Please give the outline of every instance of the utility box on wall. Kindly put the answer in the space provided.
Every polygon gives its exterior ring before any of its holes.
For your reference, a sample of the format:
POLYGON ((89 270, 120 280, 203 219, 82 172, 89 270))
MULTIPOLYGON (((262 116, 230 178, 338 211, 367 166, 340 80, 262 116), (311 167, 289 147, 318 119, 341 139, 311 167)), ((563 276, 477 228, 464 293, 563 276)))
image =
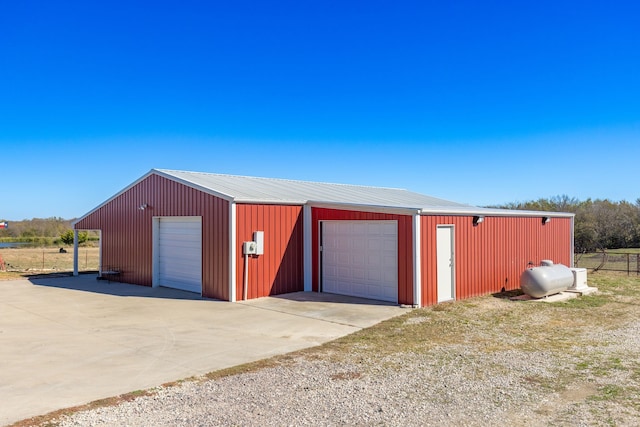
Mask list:
POLYGON ((256 255, 257 253, 257 246, 255 242, 253 241, 248 241, 243 243, 243 254, 248 255, 256 255))
POLYGON ((248 241, 243 243, 243 254, 248 255, 264 255, 264 231, 255 231, 253 234, 253 241, 248 241))
POLYGON ((256 250, 255 254, 258 255, 263 255, 264 253, 264 232, 262 231, 255 231, 253 234, 253 240, 256 244, 256 250))

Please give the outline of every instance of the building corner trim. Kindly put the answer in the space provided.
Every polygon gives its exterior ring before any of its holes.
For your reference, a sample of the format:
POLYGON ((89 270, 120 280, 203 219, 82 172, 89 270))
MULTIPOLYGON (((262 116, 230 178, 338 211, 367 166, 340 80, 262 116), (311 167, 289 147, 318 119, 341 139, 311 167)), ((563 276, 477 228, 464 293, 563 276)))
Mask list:
POLYGON ((421 299, 422 301, 421 264, 421 226, 420 228, 421 221, 421 217, 418 213, 413 216, 413 273, 414 297, 413 306, 418 308, 422 306, 421 299))
POLYGON ((306 204, 303 207, 303 268, 304 292, 312 292, 312 272, 313 268, 312 253, 312 209, 310 205, 306 204))
POLYGON ((229 214, 229 285, 229 302, 236 302, 236 244, 237 246, 236 237, 236 203, 230 201, 229 206, 230 211, 229 214))

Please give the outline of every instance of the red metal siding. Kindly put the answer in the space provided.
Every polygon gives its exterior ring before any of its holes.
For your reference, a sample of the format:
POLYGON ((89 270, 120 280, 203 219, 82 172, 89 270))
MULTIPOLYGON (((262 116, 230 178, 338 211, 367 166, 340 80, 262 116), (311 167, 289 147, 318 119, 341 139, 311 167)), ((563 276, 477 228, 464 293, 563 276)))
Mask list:
POLYGON ((413 229, 412 216, 405 215, 352 211, 322 208, 312 208, 312 245, 313 279, 312 284, 314 292, 319 290, 319 221, 324 220, 396 220, 398 224, 398 300, 399 304, 413 304, 413 229))
POLYGON ((148 286, 152 285, 152 217, 157 216, 202 216, 202 264, 203 296, 213 298, 229 300, 229 202, 157 175, 150 175, 76 224, 75 229, 92 229, 101 230, 103 268, 119 268, 122 272, 121 278, 123 282, 148 286), (144 211, 137 208, 143 203, 147 203, 148 207, 144 211))
POLYGON ((244 272, 244 257, 242 251, 242 242, 253 240, 253 231, 264 231, 264 255, 248 258, 248 282, 247 295, 248 299, 299 291, 304 291, 303 230, 303 221, 302 206, 236 204, 237 241, 236 248, 236 300, 242 300, 243 296, 244 272))
POLYGON ((572 218, 552 218, 551 222, 543 225, 540 217, 486 217, 484 221, 474 228, 471 217, 443 216, 422 216, 421 222, 422 305, 429 305, 437 303, 436 248, 436 229, 438 225, 454 224, 455 230, 455 277, 456 299, 462 299, 489 293, 499 292, 503 289, 512 290, 520 287, 519 281, 521 273, 526 269, 530 261, 537 264, 544 259, 570 266, 571 262, 572 242, 572 218))

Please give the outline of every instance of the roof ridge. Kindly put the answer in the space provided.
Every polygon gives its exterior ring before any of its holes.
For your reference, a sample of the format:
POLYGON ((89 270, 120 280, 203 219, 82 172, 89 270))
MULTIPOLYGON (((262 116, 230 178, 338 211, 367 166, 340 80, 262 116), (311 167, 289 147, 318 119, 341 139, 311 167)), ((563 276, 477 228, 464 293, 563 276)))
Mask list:
POLYGON ((217 173, 196 171, 161 169, 153 169, 157 171, 171 174, 171 172, 194 174, 214 176, 222 177, 239 178, 252 179, 270 181, 293 182, 301 183, 318 184, 348 187, 368 188, 375 189, 386 189, 390 190, 414 192, 405 188, 375 186, 369 185, 328 182, 315 181, 285 178, 277 178, 242 175, 217 173))

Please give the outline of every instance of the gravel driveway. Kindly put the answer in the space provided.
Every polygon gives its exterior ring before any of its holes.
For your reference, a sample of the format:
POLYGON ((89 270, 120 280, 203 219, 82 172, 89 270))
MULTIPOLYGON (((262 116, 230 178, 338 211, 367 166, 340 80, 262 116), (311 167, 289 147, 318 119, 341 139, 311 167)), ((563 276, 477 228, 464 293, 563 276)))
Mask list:
POLYGON ((275 426, 292 425, 487 426, 524 426, 637 425, 640 418, 640 325, 639 294, 618 295, 605 289, 604 294, 565 304, 532 304, 487 297, 418 310, 320 347, 276 358, 268 367, 211 380, 189 381, 176 386, 158 388, 152 394, 111 407, 94 409, 57 420, 61 426, 166 426, 245 425, 275 426))

